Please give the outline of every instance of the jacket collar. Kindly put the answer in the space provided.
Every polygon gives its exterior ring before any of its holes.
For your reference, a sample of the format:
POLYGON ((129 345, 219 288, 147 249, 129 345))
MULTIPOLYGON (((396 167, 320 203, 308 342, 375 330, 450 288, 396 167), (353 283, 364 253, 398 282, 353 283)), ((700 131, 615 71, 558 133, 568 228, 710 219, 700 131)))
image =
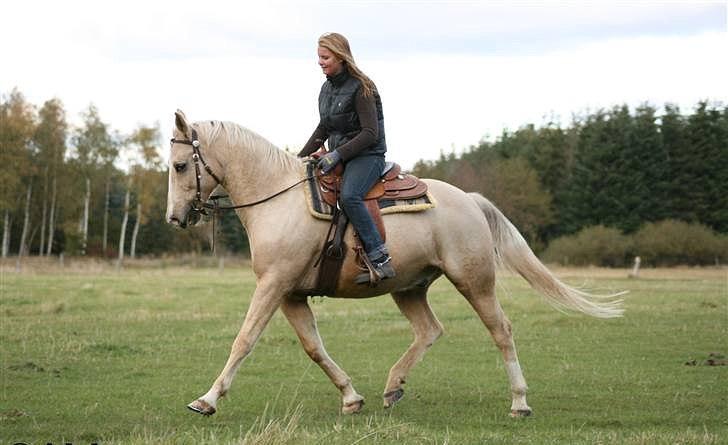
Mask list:
POLYGON ((345 64, 342 70, 338 73, 332 76, 327 76, 327 80, 331 82, 335 86, 341 86, 350 76, 348 69, 345 64))

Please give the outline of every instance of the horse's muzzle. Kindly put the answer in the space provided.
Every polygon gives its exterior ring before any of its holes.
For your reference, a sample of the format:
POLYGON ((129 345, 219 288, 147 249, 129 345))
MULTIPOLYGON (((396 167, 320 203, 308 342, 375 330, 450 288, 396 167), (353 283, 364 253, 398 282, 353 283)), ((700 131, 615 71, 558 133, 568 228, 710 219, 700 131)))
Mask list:
POLYGON ((199 212, 193 210, 191 206, 189 206, 184 216, 180 219, 173 215, 168 218, 168 223, 179 227, 183 229, 187 228, 187 226, 193 226, 197 224, 201 220, 201 216, 199 212))

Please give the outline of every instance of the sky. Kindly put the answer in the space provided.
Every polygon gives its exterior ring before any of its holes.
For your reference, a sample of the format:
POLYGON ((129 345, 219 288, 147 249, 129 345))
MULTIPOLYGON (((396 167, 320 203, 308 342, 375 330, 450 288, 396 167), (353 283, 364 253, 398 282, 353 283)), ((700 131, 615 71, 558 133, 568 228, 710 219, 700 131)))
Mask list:
POLYGON ((633 107, 648 103, 659 108, 666 103, 676 104, 688 114, 699 100, 728 105, 728 1, 580 1, 539 2, 431 1, 200 1, 48 1, 26 0, 6 2, 0 15, 0 94, 6 95, 16 88, 37 107, 55 96, 63 102, 71 125, 81 125, 81 113, 93 103, 109 127, 127 134, 140 125, 159 125, 165 141, 171 136, 175 109, 182 109, 190 120, 231 120, 260 134, 279 147, 298 152, 318 123, 317 97, 324 77, 317 63, 317 38, 325 32, 336 31, 348 37, 358 66, 376 83, 383 102, 389 159, 411 168, 418 159, 435 160, 443 153, 461 152, 483 140, 493 141, 505 130, 513 131, 529 123, 540 126, 553 122, 568 127, 573 117, 623 104, 633 107))

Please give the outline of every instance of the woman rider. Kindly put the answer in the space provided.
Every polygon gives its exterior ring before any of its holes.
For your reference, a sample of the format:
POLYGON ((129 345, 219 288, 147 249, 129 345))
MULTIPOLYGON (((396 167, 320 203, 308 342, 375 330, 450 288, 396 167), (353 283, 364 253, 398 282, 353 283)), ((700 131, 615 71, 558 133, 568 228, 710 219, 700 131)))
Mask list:
MULTIPOLYGON (((384 168, 386 147, 381 100, 375 85, 356 65, 346 38, 339 33, 327 33, 318 38, 318 63, 327 79, 322 86, 319 98, 320 122, 298 156, 303 157, 313 153, 328 139, 328 153, 320 158, 318 165, 324 174, 329 173, 340 162, 345 165, 340 200, 342 207, 355 229, 374 268, 373 272, 381 279, 391 278, 395 276, 388 250, 363 202, 363 198, 379 178, 384 168)), ((357 276, 356 283, 369 282, 369 274, 357 276)))

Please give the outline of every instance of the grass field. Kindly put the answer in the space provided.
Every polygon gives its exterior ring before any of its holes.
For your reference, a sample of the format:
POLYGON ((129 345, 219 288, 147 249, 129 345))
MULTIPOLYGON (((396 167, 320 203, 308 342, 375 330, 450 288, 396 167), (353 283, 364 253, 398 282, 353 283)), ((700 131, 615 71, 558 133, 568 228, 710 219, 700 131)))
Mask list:
POLYGON ((509 419, 510 394, 501 356, 472 310, 445 280, 437 281, 430 292, 431 303, 447 331, 409 376, 404 399, 390 411, 381 408, 381 395, 388 370, 412 340, 409 325, 388 297, 359 301, 315 299, 313 305, 328 352, 350 375, 358 392, 368 399, 361 415, 340 416, 339 394, 320 369, 309 360, 283 316, 277 313, 255 350, 241 368, 228 396, 220 402, 218 413, 208 419, 190 412, 184 406, 206 391, 223 366, 255 285, 247 267, 206 268, 162 267, 148 263, 119 272, 98 263, 67 263, 64 268, 27 267, 16 273, 14 264, 3 266, 0 305, 0 445, 17 443, 132 444, 186 443, 396 444, 711 444, 728 443, 728 366, 708 366, 707 361, 720 365, 728 354, 728 271, 724 269, 682 269, 644 270, 640 279, 630 281, 625 270, 586 269, 557 271, 567 282, 603 291, 628 290, 625 318, 607 321, 556 312, 521 279, 505 274, 500 281, 499 298, 514 327, 515 340, 529 388, 529 402, 535 413, 529 419, 509 419))

